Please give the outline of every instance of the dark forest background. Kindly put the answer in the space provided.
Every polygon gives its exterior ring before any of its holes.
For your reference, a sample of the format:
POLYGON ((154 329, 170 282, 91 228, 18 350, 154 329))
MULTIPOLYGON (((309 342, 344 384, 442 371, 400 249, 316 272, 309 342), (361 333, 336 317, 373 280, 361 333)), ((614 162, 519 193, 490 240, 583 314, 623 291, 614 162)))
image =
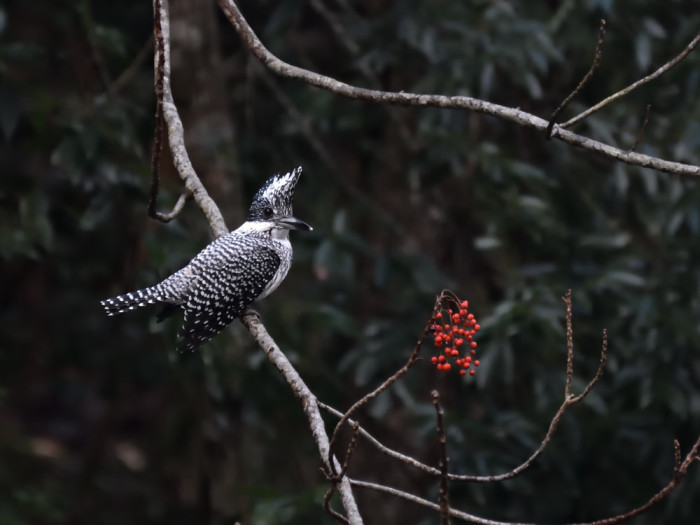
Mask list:
MULTIPOLYGON (((495 474, 519 465, 537 446, 562 399, 566 354, 562 295, 573 289, 577 392, 596 371, 602 328, 609 329, 609 360, 605 375, 585 403, 569 411, 549 449, 526 475, 495 485, 451 484, 451 504, 492 519, 550 523, 593 520, 640 505, 671 478, 674 437, 686 451, 700 432, 700 189, 696 180, 619 164, 490 117, 462 111, 387 107, 349 100, 267 73, 246 51, 212 0, 172 0, 173 87, 194 166, 233 229, 241 221, 251 196, 268 175, 304 165, 294 213, 314 226, 314 232, 293 234, 295 265, 280 290, 258 306, 267 328, 320 399, 342 410, 405 362, 441 288, 450 288, 469 300, 483 328, 479 336, 480 370, 472 379, 438 372, 425 361, 363 411, 360 421, 385 443, 434 465, 439 457, 429 390, 439 389, 446 411, 451 467, 456 473, 495 474)), ((157 326, 153 309, 115 318, 105 317, 98 300, 154 283, 181 267, 213 237, 195 204, 168 226, 147 218, 150 150, 153 136, 152 7, 146 0, 114 2, 38 0, 0 4, 0 524, 293 524, 334 522, 319 506, 327 486, 302 410, 279 375, 239 323, 191 356, 173 351, 178 320, 157 326)), ((590 67, 601 17, 608 21, 600 70, 562 116, 564 120, 657 68, 684 48, 700 28, 700 11, 695 1, 590 0, 564 2, 352 0, 322 3, 341 32, 335 33, 318 1, 241 1, 241 10, 269 48, 288 62, 355 84, 392 90, 471 95, 548 117, 590 67)), ((670 72, 580 123, 576 131, 624 149, 633 146, 649 103, 652 107, 639 152, 700 165, 700 55, 697 50, 670 72)), ((350 474, 436 499, 437 480, 388 459, 360 440, 350 474)), ((695 467, 679 491, 634 524, 696 524, 700 513, 700 468, 695 467)), ((355 489, 366 523, 436 523, 436 515, 395 498, 355 489)), ((175 202, 181 186, 170 164, 163 167, 162 209, 175 202)))

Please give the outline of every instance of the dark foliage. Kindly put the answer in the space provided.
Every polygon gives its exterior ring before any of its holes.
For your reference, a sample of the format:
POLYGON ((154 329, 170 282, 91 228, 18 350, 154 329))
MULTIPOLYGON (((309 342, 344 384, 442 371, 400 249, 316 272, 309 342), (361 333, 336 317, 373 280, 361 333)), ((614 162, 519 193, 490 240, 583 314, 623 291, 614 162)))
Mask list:
MULTIPOLYGON (((405 362, 441 288, 453 288, 480 318, 480 371, 470 380, 420 365, 365 410, 359 420, 385 443, 435 465, 438 455, 430 390, 441 392, 451 467, 457 473, 489 474, 508 470, 526 458, 540 441, 562 395, 566 354, 562 294, 573 288, 578 391, 596 371, 602 327, 610 338, 607 374, 585 402, 568 414, 548 451, 527 475, 496 485, 451 484, 450 504, 493 519, 556 523, 597 519, 639 505, 670 479, 674 437, 686 448, 700 432, 700 191, 696 180, 616 164, 487 117, 466 112, 382 107, 338 98, 296 82, 273 78, 251 61, 213 2, 173 0, 173 85, 195 166, 233 228, 252 192, 269 174, 304 165, 294 212, 315 227, 311 234, 294 236, 295 264, 283 286, 260 306, 265 324, 320 399, 342 410, 405 362)), ((168 226, 146 218, 153 121, 151 6, 148 2, 40 1, 0 5, 0 386, 0 524, 47 523, 134 524, 331 523, 319 505, 326 488, 300 406, 238 324, 192 356, 174 353, 176 324, 155 325, 153 311, 107 319, 98 300, 154 282, 182 265, 212 238, 194 205, 168 226)), ((548 117, 590 67, 601 17, 608 22, 602 61, 593 79, 562 115, 563 120, 648 73, 684 48, 700 26, 700 14, 693 2, 352 1, 327 4, 342 28, 341 39, 306 2, 242 2, 241 8, 270 49, 288 61, 354 84, 397 90, 473 95, 548 117)), ((648 103, 653 106, 639 152, 700 165, 700 54, 696 51, 670 73, 578 124, 580 132, 623 148, 634 145, 648 103)), ((438 482, 380 456, 360 440, 350 473, 437 499, 438 482)), ((696 470, 673 497, 634 523, 698 523, 700 475, 696 470)), ((398 500, 357 490, 367 523, 434 523, 437 517, 398 500)), ((171 166, 164 165, 162 207, 173 204, 181 189, 171 166)))

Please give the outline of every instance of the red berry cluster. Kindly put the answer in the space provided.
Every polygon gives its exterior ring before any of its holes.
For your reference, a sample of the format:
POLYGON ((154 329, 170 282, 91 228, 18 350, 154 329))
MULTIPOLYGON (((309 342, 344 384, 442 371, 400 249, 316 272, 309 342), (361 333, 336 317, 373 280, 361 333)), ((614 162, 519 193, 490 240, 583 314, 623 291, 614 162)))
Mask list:
POLYGON ((481 363, 473 357, 476 353, 477 343, 472 339, 481 328, 473 314, 468 312, 469 303, 465 300, 461 301, 451 293, 444 291, 438 299, 432 322, 431 331, 434 338, 434 346, 439 353, 431 358, 431 363, 435 364, 437 369, 441 371, 450 371, 453 365, 450 361, 459 369, 460 375, 475 374, 475 368, 481 363))

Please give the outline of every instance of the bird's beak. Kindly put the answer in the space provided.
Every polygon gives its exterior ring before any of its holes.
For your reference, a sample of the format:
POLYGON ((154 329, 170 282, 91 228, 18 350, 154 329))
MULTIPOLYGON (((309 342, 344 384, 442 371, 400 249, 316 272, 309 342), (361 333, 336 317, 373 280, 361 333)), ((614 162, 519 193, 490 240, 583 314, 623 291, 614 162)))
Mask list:
POLYGON ((303 230, 310 231, 314 229, 311 226, 305 222, 301 220, 291 216, 287 217, 281 218, 276 221, 276 222, 285 228, 292 230, 303 230))

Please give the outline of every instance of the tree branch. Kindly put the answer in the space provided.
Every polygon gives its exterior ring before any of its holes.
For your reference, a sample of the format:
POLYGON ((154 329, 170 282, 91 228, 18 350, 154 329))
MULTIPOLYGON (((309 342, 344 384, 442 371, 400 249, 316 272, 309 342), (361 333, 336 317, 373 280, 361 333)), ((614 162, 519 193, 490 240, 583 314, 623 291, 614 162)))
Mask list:
MULTIPOLYGON (((241 321, 251 334, 256 342, 263 350, 271 362, 275 365, 292 389, 295 396, 301 401, 303 409, 309 423, 311 432, 327 471, 332 472, 338 472, 340 465, 335 457, 330 454, 330 444, 316 398, 287 358, 268 333, 261 322, 258 313, 249 310, 241 317, 241 321)), ((356 504, 348 478, 344 475, 337 486, 349 523, 354 525, 363 523, 356 504)))
MULTIPOLYGON (((549 122, 527 112, 466 96, 452 96, 382 91, 356 87, 284 62, 271 53, 262 43, 247 22, 233 0, 218 0, 220 7, 249 50, 269 69, 282 76, 299 79, 311 85, 349 98, 393 105, 463 109, 493 116, 540 131, 546 131, 549 122)), ((647 155, 623 150, 569 131, 558 125, 554 125, 551 136, 569 144, 630 164, 666 172, 687 175, 700 176, 700 167, 661 159, 647 155)))
MULTIPOLYGON (((693 462, 700 461, 700 436, 682 462, 679 461, 678 444, 674 441, 674 448, 676 452, 676 458, 673 476, 670 482, 658 492, 651 497, 643 504, 626 513, 597 521, 576 523, 571 525, 615 525, 629 520, 645 512, 668 496, 676 489, 687 474, 688 469, 693 462)), ((441 506, 407 492, 383 485, 354 479, 350 479, 351 485, 370 489, 392 495, 439 512, 441 506)), ((449 515, 465 521, 482 525, 527 525, 522 523, 497 521, 484 518, 450 508, 449 515)))
POLYGON ((156 72, 155 80, 157 97, 161 97, 159 83, 162 82, 162 114, 166 127, 174 165, 185 186, 185 195, 191 195, 204 213, 216 238, 229 232, 218 207, 209 195, 193 168, 185 146, 182 123, 176 106, 173 99, 170 82, 170 40, 169 7, 168 0, 154 0, 154 20, 155 48, 154 65, 156 72), (162 77, 158 74, 162 69, 162 77))
POLYGON ((576 87, 555 110, 552 114, 546 130, 546 137, 549 141, 554 126, 556 117, 564 110, 575 96, 579 93, 592 77, 600 62, 602 55, 602 47, 604 42, 606 23, 606 21, 602 18, 595 52, 594 59, 588 71, 576 87))
POLYGON ((437 430, 440 455, 438 464, 440 472, 440 482, 438 494, 438 502, 441 525, 449 525, 449 494, 448 485, 449 475, 448 470, 447 441, 444 427, 443 418, 444 412, 439 401, 439 394, 437 390, 433 390, 431 393, 432 400, 436 413, 437 430))
MULTIPOLYGON (((183 126, 173 99, 170 84, 169 8, 167 0, 154 0, 154 31, 156 38, 155 53, 156 83, 157 97, 162 93, 162 115, 167 128, 169 141, 174 164, 185 185, 186 193, 193 196, 197 204, 203 211, 214 233, 218 237, 228 232, 219 208, 207 192, 192 166, 184 143, 183 126)), ((309 422, 311 431, 323 461, 329 457, 335 468, 338 464, 337 460, 329 454, 329 441, 315 398, 294 368, 269 335, 255 312, 248 311, 241 317, 241 321, 290 385, 295 395, 302 403, 303 408, 309 422)), ((346 521, 352 525, 359 525, 363 523, 347 477, 343 476, 338 482, 337 488, 347 515, 346 521)), ((330 470, 329 463, 325 466, 330 470)))

